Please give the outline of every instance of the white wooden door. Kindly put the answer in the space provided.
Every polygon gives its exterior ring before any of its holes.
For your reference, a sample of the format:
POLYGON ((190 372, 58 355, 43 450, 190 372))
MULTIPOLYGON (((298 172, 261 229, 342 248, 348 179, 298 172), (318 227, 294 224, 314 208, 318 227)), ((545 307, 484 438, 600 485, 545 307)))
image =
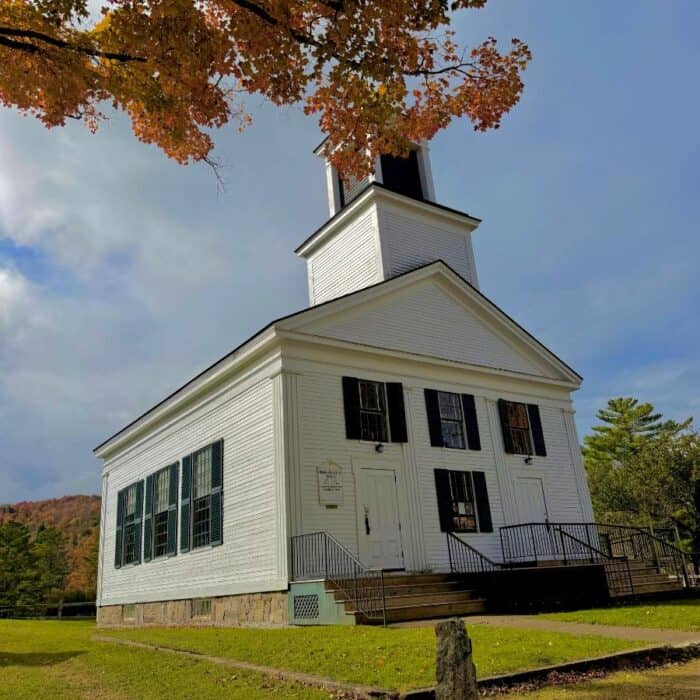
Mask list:
POLYGON ((518 512, 519 523, 540 523, 545 522, 548 518, 548 514, 542 481, 540 478, 532 477, 520 477, 515 480, 517 510, 518 512))
POLYGON ((374 568, 397 569, 404 567, 396 480, 394 470, 362 468, 360 476, 360 487, 358 515, 360 520, 359 524, 360 554, 362 562, 367 566, 374 568))

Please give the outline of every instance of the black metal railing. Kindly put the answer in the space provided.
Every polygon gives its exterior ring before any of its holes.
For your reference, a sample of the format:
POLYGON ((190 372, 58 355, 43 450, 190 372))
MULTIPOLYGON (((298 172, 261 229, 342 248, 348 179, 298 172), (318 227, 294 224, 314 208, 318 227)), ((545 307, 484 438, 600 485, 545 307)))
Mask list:
POLYGON ((351 552, 328 533, 324 531, 291 537, 292 579, 296 581, 319 579, 327 580, 351 601, 355 609, 369 619, 379 620, 386 625, 386 607, 383 570, 366 568, 351 552))
POLYGON ((507 526, 499 529, 504 562, 511 564, 540 564, 544 562, 552 562, 564 565, 598 561, 597 552, 607 560, 623 559, 652 565, 660 573, 688 588, 698 586, 698 578, 694 573, 692 557, 670 542, 638 527, 603 523, 561 523, 545 522, 507 526))
POLYGON ((452 573, 468 574, 492 572, 502 569, 500 564, 495 562, 461 539, 452 533, 447 532, 447 540, 450 569, 452 573))
POLYGON ((634 595, 635 591, 633 578, 629 560, 626 556, 616 557, 606 553, 586 541, 581 540, 568 532, 558 527, 554 527, 562 545, 565 560, 569 562, 580 562, 584 560, 594 563, 599 563, 603 565, 610 595, 617 596, 634 595))
POLYGON ((549 561, 563 563, 583 563, 591 558, 591 548, 601 550, 596 523, 561 523, 543 522, 508 526, 500 528, 500 538, 504 562, 512 564, 537 564, 549 561), (582 545, 575 548, 571 547, 571 542, 566 543, 562 535, 563 532, 580 541, 582 545))

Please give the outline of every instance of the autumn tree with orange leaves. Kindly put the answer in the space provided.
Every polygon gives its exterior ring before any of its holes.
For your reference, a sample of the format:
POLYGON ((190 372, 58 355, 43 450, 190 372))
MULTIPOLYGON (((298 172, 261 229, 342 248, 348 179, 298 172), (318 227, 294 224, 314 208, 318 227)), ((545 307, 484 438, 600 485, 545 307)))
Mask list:
POLYGON ((212 160, 212 128, 232 122, 242 129, 250 120, 244 105, 245 95, 262 95, 277 105, 302 104, 306 113, 318 116, 321 129, 327 136, 325 148, 338 169, 346 175, 365 175, 378 153, 405 154, 410 143, 430 138, 456 118, 468 117, 478 131, 498 127, 504 114, 518 102, 523 89, 521 75, 531 57, 527 45, 514 38, 507 52, 500 52, 493 37, 468 50, 460 48, 450 27, 453 12, 484 7, 486 0, 127 0, 105 0, 98 15, 86 0, 1 0, 0 5, 0 103, 37 117, 48 127, 64 125, 68 119, 78 119, 95 131, 109 106, 128 113, 138 139, 158 146, 170 157, 181 163, 212 160))

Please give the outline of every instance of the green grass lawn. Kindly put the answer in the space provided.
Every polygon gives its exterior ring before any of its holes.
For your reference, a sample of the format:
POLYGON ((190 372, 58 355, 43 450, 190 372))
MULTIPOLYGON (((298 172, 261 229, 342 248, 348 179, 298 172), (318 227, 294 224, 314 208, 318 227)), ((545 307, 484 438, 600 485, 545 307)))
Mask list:
POLYGON ((328 700, 329 692, 271 680, 264 676, 164 653, 94 642, 95 625, 89 622, 19 621, 0 620, 0 698, 10 700, 198 700, 202 698, 225 698, 231 700, 255 700, 272 697, 311 700, 328 700))
POLYGON ((541 615, 541 617, 568 622, 655 628, 694 631, 700 631, 700 599, 663 602, 652 602, 644 604, 634 604, 607 608, 541 615))
POLYGON ((619 672, 603 678, 574 685, 549 687, 535 692, 507 696, 510 698, 517 697, 523 700, 696 700, 700 695, 700 659, 685 664, 675 665, 666 668, 640 672, 619 672))
MULTIPOLYGON (((176 629, 148 628, 115 631, 107 630, 103 634, 149 643, 325 676, 340 680, 399 690, 431 686, 435 677, 435 633, 432 627, 389 629, 369 627, 342 627, 338 626, 280 629, 189 628, 176 629)), ((474 625, 468 628, 473 642, 475 662, 479 676, 486 676, 618 651, 648 644, 588 635, 573 635, 521 629, 474 625)))

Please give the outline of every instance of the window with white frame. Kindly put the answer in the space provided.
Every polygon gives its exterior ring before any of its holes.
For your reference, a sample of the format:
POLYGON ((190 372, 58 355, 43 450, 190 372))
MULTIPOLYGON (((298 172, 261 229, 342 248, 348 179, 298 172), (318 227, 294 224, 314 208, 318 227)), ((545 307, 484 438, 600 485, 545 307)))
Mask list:
POLYGON ((138 495, 138 484, 134 484, 125 489, 123 496, 123 548, 122 563, 125 565, 135 563, 140 560, 140 539, 139 535, 140 531, 139 525, 140 515, 137 511, 138 495))
POLYGON ((192 460, 192 548, 210 545, 211 519, 212 467, 212 447, 208 446, 193 455, 192 460))
POLYGON ((163 556, 167 554, 168 540, 168 520, 170 488, 170 468, 167 467, 154 474, 153 491, 153 557, 163 556))
POLYGON ((530 429, 530 424, 527 405, 523 403, 513 402, 505 402, 505 407, 506 423, 505 427, 510 437, 510 445, 512 453, 529 455, 533 454, 532 440, 530 429))
POLYGON ((471 472, 463 471, 449 471, 449 480, 451 511, 450 515, 453 532, 478 532, 477 514, 472 477, 471 472))
POLYGON ((376 442, 389 442, 386 402, 385 387, 383 382, 364 380, 359 380, 360 408, 360 421, 361 439, 376 442))
POLYGON ((455 393, 438 391, 438 401, 442 434, 443 446, 449 448, 465 449, 465 439, 462 400, 460 395, 455 393))

